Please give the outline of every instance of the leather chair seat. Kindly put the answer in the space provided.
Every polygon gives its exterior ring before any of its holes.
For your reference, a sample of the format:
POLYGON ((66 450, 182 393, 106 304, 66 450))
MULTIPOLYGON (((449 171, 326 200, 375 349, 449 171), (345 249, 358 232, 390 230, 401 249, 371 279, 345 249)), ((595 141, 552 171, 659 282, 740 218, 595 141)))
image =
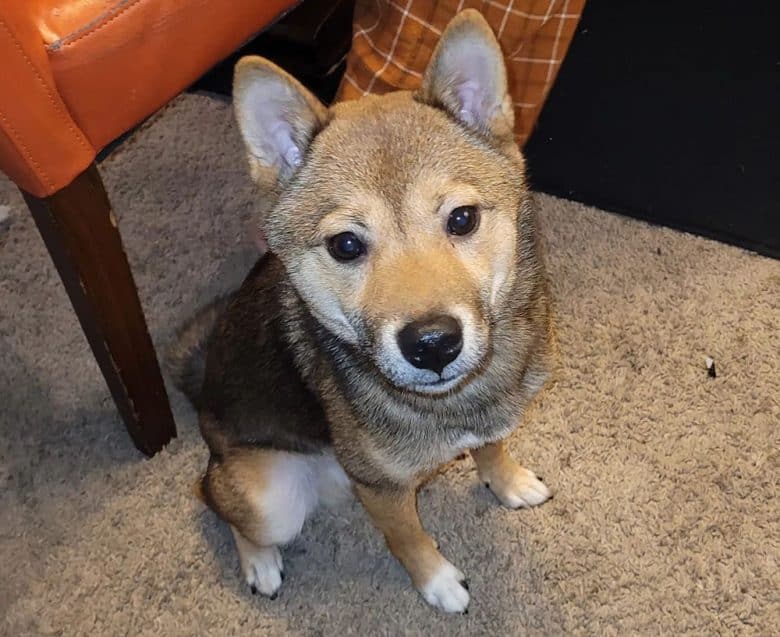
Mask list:
POLYGON ((0 10, 0 146, 0 167, 22 188, 37 196, 47 196, 57 191, 85 169, 103 147, 147 117, 187 87, 203 73, 297 3, 293 0, 3 0, 0 10))

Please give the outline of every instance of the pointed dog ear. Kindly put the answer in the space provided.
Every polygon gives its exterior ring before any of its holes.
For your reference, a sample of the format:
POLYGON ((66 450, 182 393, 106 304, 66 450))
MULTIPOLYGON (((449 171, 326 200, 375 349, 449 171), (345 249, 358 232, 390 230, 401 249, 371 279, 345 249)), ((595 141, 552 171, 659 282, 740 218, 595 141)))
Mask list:
POLYGON ((233 89, 234 107, 240 131, 247 150, 251 173, 254 179, 272 184, 286 182, 300 165, 314 135, 327 122, 328 110, 323 104, 294 78, 269 61, 257 56, 249 56, 241 59, 235 67, 233 89))
POLYGON ((513 104, 508 91, 506 70, 503 55, 496 37, 483 16, 476 10, 470 9, 461 12, 453 18, 442 35, 424 75, 418 98, 424 102, 443 109, 467 126, 490 134, 502 140, 512 138, 514 122, 513 104))

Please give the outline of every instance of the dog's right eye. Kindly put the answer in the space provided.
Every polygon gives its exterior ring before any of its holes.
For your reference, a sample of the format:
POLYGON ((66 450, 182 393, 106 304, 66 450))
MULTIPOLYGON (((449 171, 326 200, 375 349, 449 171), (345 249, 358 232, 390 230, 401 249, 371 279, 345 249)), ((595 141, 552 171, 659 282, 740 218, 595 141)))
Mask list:
POLYGON ((365 246, 357 236, 351 232, 343 232, 329 238, 327 242, 327 248, 330 255, 335 259, 342 262, 351 261, 365 254, 366 250, 365 246))
POLYGON ((476 206, 472 206, 467 205, 455 208, 450 214, 447 223, 447 230, 451 235, 464 236, 470 234, 477 228, 479 221, 479 214, 476 206))

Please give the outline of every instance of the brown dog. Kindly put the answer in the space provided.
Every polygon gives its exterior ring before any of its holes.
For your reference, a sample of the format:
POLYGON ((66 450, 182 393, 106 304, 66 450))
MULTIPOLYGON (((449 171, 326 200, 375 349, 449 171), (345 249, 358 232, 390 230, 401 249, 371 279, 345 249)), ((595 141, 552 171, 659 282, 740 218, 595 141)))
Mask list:
POLYGON ((531 198, 525 183, 523 159, 513 139, 513 113, 502 56, 496 39, 479 12, 465 11, 455 18, 442 36, 418 93, 401 92, 325 107, 291 77, 261 57, 244 58, 236 67, 234 90, 235 108, 253 176, 275 199, 261 223, 271 252, 260 260, 237 292, 203 311, 186 327, 170 361, 172 372, 199 409, 201 430, 212 454, 200 487, 204 500, 233 530, 244 574, 252 589, 274 597, 283 575, 279 547, 293 540, 316 505, 352 488, 425 599, 448 612, 463 612, 470 601, 462 573, 441 555, 434 540, 422 528, 416 509, 416 489, 423 479, 463 450, 470 449, 481 478, 505 505, 514 508, 539 504, 550 496, 545 485, 506 454, 503 441, 517 426, 527 403, 545 382, 550 348, 550 314, 531 198))

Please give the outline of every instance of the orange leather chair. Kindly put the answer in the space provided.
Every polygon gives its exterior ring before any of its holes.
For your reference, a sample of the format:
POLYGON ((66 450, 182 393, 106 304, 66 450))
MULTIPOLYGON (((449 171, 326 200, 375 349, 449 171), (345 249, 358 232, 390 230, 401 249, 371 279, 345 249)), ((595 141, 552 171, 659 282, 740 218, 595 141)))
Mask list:
POLYGON ((147 117, 291 7, 297 0, 0 0, 0 168, 20 188, 61 277, 116 404, 137 447, 149 455, 157 451, 175 435, 175 427, 158 364, 107 195, 95 165, 96 153, 147 117))

